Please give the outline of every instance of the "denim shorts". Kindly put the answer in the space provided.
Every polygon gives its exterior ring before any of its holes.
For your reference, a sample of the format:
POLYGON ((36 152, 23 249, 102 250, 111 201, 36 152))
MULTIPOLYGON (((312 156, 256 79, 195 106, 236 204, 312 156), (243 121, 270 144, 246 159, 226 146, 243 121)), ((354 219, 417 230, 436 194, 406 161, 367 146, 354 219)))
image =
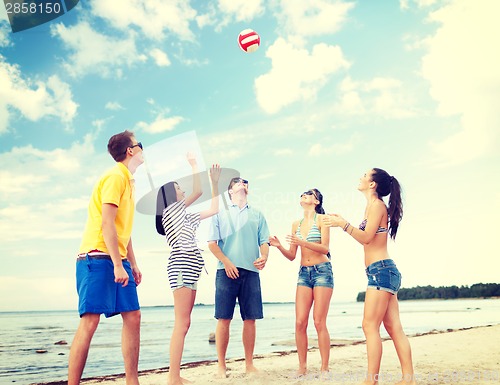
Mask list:
POLYGON ((319 287, 334 288, 334 282, 331 262, 324 262, 315 265, 309 266, 301 266, 299 271, 298 276, 297 286, 305 286, 310 288, 319 287))
POLYGON ((183 287, 185 287, 195 291, 197 290, 197 281, 192 284, 191 284, 184 282, 183 274, 182 271, 179 271, 177 276, 176 285, 176 286, 171 288, 172 290, 173 291, 174 291, 183 287))
POLYGON ((386 291, 392 294, 396 294, 400 288, 401 284, 401 279, 402 277, 393 260, 389 259, 377 261, 369 265, 366 269, 366 273, 368 280, 368 288, 386 291))
POLYGON ((225 269, 218 269, 216 275, 215 312, 215 319, 232 319, 237 299, 239 306, 242 320, 254 320, 263 318, 263 311, 261 291, 260 278, 259 273, 240 268, 238 268, 239 273, 239 277, 235 279, 228 278, 225 269))
POLYGON ((114 266, 110 257, 106 257, 94 258, 87 255, 86 258, 78 258, 76 264, 77 291, 79 296, 79 306, 78 306, 80 317, 87 313, 100 314, 110 317, 123 312, 135 311, 140 309, 137 292, 137 286, 133 276, 129 261, 124 260, 122 264, 129 276, 129 280, 127 286, 123 287, 121 283, 114 282, 114 266))

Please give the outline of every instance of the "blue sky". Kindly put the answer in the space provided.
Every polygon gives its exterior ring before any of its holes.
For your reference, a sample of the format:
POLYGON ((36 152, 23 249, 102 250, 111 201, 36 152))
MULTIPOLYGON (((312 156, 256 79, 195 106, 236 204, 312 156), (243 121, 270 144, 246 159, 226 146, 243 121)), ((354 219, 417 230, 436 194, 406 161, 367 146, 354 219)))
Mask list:
MULTIPOLYGON (((158 170, 157 184, 190 173, 182 153, 193 148, 204 167, 216 162, 239 171, 250 183, 249 201, 266 215, 272 233, 283 239, 300 215, 299 194, 314 186, 323 193, 326 211, 340 213, 354 224, 363 220, 364 198, 356 189, 359 177, 369 168, 382 167, 399 179, 404 189, 404 217, 397 240, 389 249, 403 274, 403 286, 465 284, 499 281, 500 256, 494 244, 499 208, 500 57, 498 47, 500 3, 495 0, 466 1, 450 0, 351 1, 301 0, 135 1, 93 0, 80 2, 71 12, 49 23, 15 34, 10 29, 4 7, 0 7, 0 190, 0 289, 3 293, 0 310, 76 309, 74 263, 86 217, 86 208, 91 189, 101 173, 114 163, 105 148, 110 135, 129 128, 144 145, 149 167, 158 170), (250 27, 261 35, 261 47, 249 55, 237 47, 237 34, 250 27), (178 146, 172 144, 187 136, 191 139, 178 146)), ((155 233, 153 217, 137 213, 133 236, 136 253, 144 278, 139 290, 142 305, 173 304, 166 275, 168 251, 164 240, 155 233)), ((362 247, 340 231, 332 229, 331 246, 335 278, 334 301, 353 300, 365 287, 362 247)), ((265 301, 293 301, 299 260, 291 263, 274 250, 261 276, 265 301)), ((204 251, 208 272, 201 277, 197 302, 213 303, 215 257, 204 251)), ((205 247, 207 223, 197 232, 201 247, 205 247)), ((138 169, 138 192, 144 191, 144 171, 138 169)))

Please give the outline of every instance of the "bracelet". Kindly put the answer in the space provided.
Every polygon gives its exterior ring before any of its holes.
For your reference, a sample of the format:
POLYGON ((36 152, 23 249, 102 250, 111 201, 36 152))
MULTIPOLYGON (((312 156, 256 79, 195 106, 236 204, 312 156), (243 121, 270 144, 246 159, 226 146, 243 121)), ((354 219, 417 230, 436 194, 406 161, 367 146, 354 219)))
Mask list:
POLYGON ((346 224, 343 228, 343 230, 345 233, 350 225, 349 221, 348 223, 347 221, 346 224))
POLYGON ((352 234, 354 228, 355 227, 351 226, 351 231, 350 229, 349 235, 353 235, 352 234))

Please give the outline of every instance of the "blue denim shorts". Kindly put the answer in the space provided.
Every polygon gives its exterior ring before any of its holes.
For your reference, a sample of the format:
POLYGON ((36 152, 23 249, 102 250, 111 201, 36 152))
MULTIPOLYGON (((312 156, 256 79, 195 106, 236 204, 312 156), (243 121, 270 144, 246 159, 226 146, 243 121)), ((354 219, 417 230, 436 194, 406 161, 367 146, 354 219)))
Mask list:
POLYGON ((334 289, 334 282, 331 262, 325 262, 310 266, 301 266, 299 271, 298 276, 297 286, 304 286, 308 287, 312 289, 315 287, 325 287, 334 289))
POLYGON ((175 287, 171 287, 172 291, 174 291, 183 287, 196 291, 197 289, 197 281, 192 284, 186 283, 184 280, 182 271, 179 271, 177 276, 176 285, 175 287))
POLYGON ((389 259, 385 259, 373 263, 366 268, 366 273, 368 280, 368 289, 375 289, 389 292, 393 295, 397 293, 401 285, 401 279, 402 277, 393 260, 389 259))
POLYGON ((259 273, 240 268, 238 268, 239 274, 239 278, 233 279, 228 277, 224 269, 218 269, 216 275, 215 312, 215 319, 232 319, 237 298, 241 316, 243 320, 254 320, 263 318, 263 311, 261 291, 260 278, 259 273))
POLYGON ((87 313, 100 314, 110 317, 123 312, 135 311, 140 309, 137 292, 137 286, 129 262, 125 260, 122 262, 125 269, 129 276, 129 283, 123 288, 121 283, 114 283, 114 267, 110 257, 93 258, 87 255, 86 258, 78 258, 76 264, 77 289, 79 297, 79 306, 78 306, 80 317, 87 313))

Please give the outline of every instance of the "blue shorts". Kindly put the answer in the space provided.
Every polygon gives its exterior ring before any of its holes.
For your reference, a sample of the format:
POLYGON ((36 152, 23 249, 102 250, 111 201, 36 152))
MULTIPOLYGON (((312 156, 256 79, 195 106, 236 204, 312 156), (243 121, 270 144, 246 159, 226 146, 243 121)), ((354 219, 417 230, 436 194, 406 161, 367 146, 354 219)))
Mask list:
POLYGON ((375 289, 388 292, 392 294, 396 294, 400 288, 401 284, 401 279, 402 277, 393 260, 389 259, 377 261, 369 265, 366 269, 366 273, 368 280, 368 289, 375 289))
POLYGON ((334 288, 334 282, 331 262, 325 262, 310 266, 301 266, 299 272, 298 277, 297 286, 305 286, 310 288, 319 287, 334 288))
POLYGON ((114 283, 114 267, 110 257, 105 257, 95 258, 87 256, 86 258, 78 258, 76 265, 77 290, 79 297, 79 311, 80 317, 87 313, 100 314, 110 317, 123 312, 135 311, 140 309, 137 292, 137 286, 135 282, 129 262, 124 260, 123 265, 129 276, 129 281, 127 286, 123 287, 121 283, 114 283))
POLYGON ((177 276, 176 285, 173 287, 171 286, 172 291, 174 291, 183 287, 196 291, 197 289, 197 281, 191 284, 185 282, 184 279, 182 271, 179 271, 177 276))
POLYGON ((218 269, 216 275, 215 312, 215 319, 232 319, 237 298, 240 309, 240 313, 243 320, 254 320, 263 318, 263 311, 261 291, 260 278, 259 273, 240 268, 238 268, 239 274, 239 278, 233 279, 228 277, 224 269, 218 269))

